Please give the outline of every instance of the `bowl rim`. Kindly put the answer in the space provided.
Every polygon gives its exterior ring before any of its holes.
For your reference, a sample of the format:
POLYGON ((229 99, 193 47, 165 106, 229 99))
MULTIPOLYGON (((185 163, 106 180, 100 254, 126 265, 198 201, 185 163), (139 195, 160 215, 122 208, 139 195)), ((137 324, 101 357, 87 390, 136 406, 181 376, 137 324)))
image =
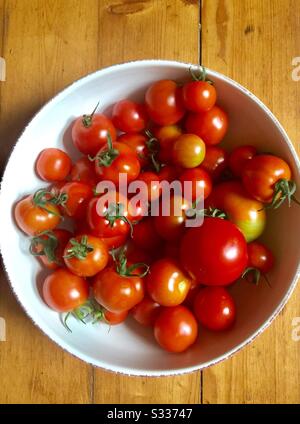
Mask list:
MULTIPOLYGON (((65 351, 89 364, 106 371, 130 376, 153 377, 170 376, 180 375, 199 371, 207 368, 229 358, 255 340, 273 321, 277 317, 284 307, 292 294, 297 284, 300 274, 300 260, 295 274, 285 295, 277 307, 261 326, 246 338, 245 340, 216 358, 209 360, 201 364, 168 370, 163 369, 152 370, 132 369, 122 366, 113 366, 110 364, 104 363, 99 360, 95 361, 87 355, 72 347, 54 332, 45 325, 38 322, 34 317, 34 313, 28 311, 19 297, 17 293, 17 289, 11 280, 7 269, 3 252, 1 235, 0 237, 0 249, 3 267, 8 282, 19 304, 36 327, 43 333, 53 342, 65 351)), ((168 66, 185 69, 189 67, 195 68, 200 65, 173 60, 151 59, 144 59, 124 62, 107 66, 86 75, 74 81, 42 105, 25 126, 14 144, 6 162, 1 181, 0 196, 0 207, 2 196, 2 187, 5 180, 8 165, 16 146, 32 123, 37 118, 45 113, 54 101, 58 101, 66 96, 75 88, 79 87, 87 82, 97 78, 100 74, 104 75, 114 70, 135 67, 141 67, 154 65, 159 66, 168 66)), ((280 132, 288 147, 291 153, 299 175, 300 177, 300 162, 294 146, 291 141, 288 135, 279 121, 262 101, 250 91, 239 83, 219 72, 206 68, 208 75, 213 78, 214 76, 224 81, 257 104, 272 121, 280 132)))

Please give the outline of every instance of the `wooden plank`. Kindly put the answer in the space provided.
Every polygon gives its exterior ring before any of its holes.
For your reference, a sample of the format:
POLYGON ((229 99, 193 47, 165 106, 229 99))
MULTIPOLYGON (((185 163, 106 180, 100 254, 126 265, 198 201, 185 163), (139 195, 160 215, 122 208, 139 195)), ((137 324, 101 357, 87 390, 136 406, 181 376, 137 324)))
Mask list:
MULTIPOLYGON (((197 46, 198 40, 197 32, 198 24, 198 1, 184 0, 121 1, 114 1, 104 0, 100 1, 99 14, 100 23, 99 30, 99 45, 98 62, 100 66, 131 60, 152 58, 173 59, 191 62, 197 62, 198 52, 197 46)), ((114 375, 96 369, 94 398, 96 403, 112 403, 116 402, 133 403, 139 402, 144 403, 200 403, 200 373, 196 373, 172 378, 138 378, 114 375)))
MULTIPOLYGON (((291 79, 293 57, 299 56, 300 34, 300 8, 298 0, 203 0, 202 21, 202 56, 204 65, 230 76, 251 90, 267 104, 283 124, 299 152, 300 148, 299 139, 300 124, 297 116, 299 112, 300 84, 291 79)), ((300 354, 299 343, 292 340, 292 318, 299 316, 299 303, 300 287, 297 288, 284 311, 276 320, 269 329, 252 344, 231 359, 203 372, 203 403, 300 403, 300 354)))
MULTIPOLYGON (((74 0, 0 0, 0 38, 1 56, 7 60, 7 75, 6 82, 0 82, 1 92, 0 135, 1 144, 0 161, 3 165, 21 129, 37 109, 60 89, 85 74, 97 68, 97 60, 98 2, 93 0, 78 1, 74 0)), ((55 345, 35 328, 18 305, 8 286, 3 272, 0 281, 0 316, 6 319, 7 333, 7 342, 0 342, 0 378, 1 382, 0 403, 86 403, 91 401, 92 367, 76 359, 55 345)))

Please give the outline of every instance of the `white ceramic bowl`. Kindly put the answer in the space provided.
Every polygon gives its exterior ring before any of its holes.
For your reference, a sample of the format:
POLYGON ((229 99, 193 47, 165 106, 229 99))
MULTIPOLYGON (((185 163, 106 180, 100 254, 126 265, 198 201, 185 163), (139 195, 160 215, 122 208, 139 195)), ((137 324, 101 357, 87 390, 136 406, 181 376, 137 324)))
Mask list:
MULTIPOLYGON (((5 268, 15 294, 32 320, 54 341, 66 350, 87 362, 103 368, 128 374, 154 376, 178 374, 204 368, 228 357, 251 341, 268 326, 287 301, 296 284, 300 254, 300 233, 299 210, 297 206, 285 206, 274 212, 270 212, 264 239, 269 243, 276 255, 276 267, 269 277, 273 288, 261 283, 258 287, 243 282, 231 288, 237 303, 237 323, 231 331, 218 334, 201 330, 198 342, 184 354, 170 354, 159 348, 153 338, 151 330, 143 328, 131 320, 121 325, 110 329, 104 324, 84 326, 74 321, 70 323, 74 332, 68 333, 61 324, 57 313, 50 310, 41 300, 37 287, 37 273, 42 277, 42 272, 37 260, 28 255, 28 240, 17 228, 12 218, 12 209, 16 200, 42 186, 34 171, 34 161, 39 152, 46 147, 57 147, 64 148, 76 155, 70 140, 70 124, 74 118, 93 109, 99 99, 103 110, 108 111, 113 103, 123 98, 142 99, 147 86, 155 80, 164 79, 185 80, 188 76, 189 64, 170 61, 148 60, 116 65, 96 72, 74 83, 45 105, 28 125, 15 146, 7 165, 2 182, 0 204, 0 244, 5 268)), ((224 144, 230 146, 241 144, 253 144, 262 150, 276 153, 288 161, 292 168, 296 182, 300 188, 299 160, 287 135, 275 117, 255 96, 235 82, 217 72, 209 71, 208 76, 214 80, 218 93, 218 102, 229 114, 230 128, 224 144)))

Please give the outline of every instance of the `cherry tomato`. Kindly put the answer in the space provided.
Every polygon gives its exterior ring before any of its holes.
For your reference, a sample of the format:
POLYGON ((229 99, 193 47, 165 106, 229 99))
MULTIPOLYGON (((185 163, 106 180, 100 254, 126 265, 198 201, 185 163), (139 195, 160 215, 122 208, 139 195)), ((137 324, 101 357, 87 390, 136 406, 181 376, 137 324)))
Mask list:
POLYGON ((192 280, 192 283, 189 291, 183 303, 183 305, 187 307, 192 310, 193 308, 194 302, 197 295, 202 286, 198 284, 197 283, 195 280, 192 280))
POLYGON ((34 235, 47 230, 53 230, 60 222, 61 218, 58 206, 50 200, 47 200, 46 190, 39 190, 33 195, 28 196, 21 200, 17 203, 14 211, 15 219, 18 225, 23 232, 29 235, 34 235))
POLYGON ((161 259, 153 263, 150 268, 150 272, 146 278, 147 291, 153 300, 163 306, 175 306, 180 304, 184 301, 191 286, 191 280, 180 268, 175 261, 169 258, 161 259))
POLYGON ((202 163, 201 162, 201 167, 205 169, 210 175, 215 182, 220 176, 227 166, 228 160, 228 156, 225 150, 218 146, 206 146, 206 152, 205 157, 202 163))
POLYGON ((269 248, 262 243, 256 241, 250 243, 247 245, 248 253, 248 266, 256 268, 264 274, 268 273, 273 268, 275 260, 273 254, 269 248))
POLYGON ((76 275, 84 277, 92 277, 106 267, 109 257, 108 249, 105 243, 99 238, 89 235, 81 235, 71 239, 66 246, 64 252, 64 260, 67 267, 76 275))
POLYGON ((206 112, 202 113, 191 113, 187 116, 186 123, 185 122, 187 132, 198 136, 208 145, 214 145, 220 143, 224 137, 227 131, 228 127, 228 118, 226 113, 218 106, 214 106, 213 108, 206 112))
POLYGON ((191 206, 186 199, 176 195, 170 197, 170 211, 164 211, 161 204, 159 216, 153 217, 156 231, 160 237, 167 241, 174 241, 179 239, 183 234, 185 230, 186 212, 191 206))
POLYGON ((201 168, 196 168, 185 170, 181 175, 179 179, 181 183, 184 196, 189 200, 193 201, 197 200, 206 199, 210 194, 212 190, 212 181, 210 175, 205 170, 201 168), (191 184, 184 184, 189 183, 191 184))
POLYGON ((194 301, 194 313, 197 319, 202 325, 210 330, 218 331, 230 329, 235 322, 236 310, 235 303, 232 297, 224 287, 208 287, 200 289, 194 301))
POLYGON ((43 297, 48 306, 58 312, 69 312, 85 303, 88 298, 89 292, 89 285, 85 279, 74 274, 68 270, 60 267, 46 278, 43 284, 43 297))
POLYGON ((153 259, 149 253, 145 250, 139 247, 131 240, 129 240, 129 241, 126 245, 125 251, 128 262, 132 263, 145 263, 149 265, 153 262, 153 259))
POLYGON ((235 224, 242 232, 247 242, 254 240, 262 234, 266 225, 266 213, 262 203, 252 198, 247 192, 239 181, 230 181, 221 183, 215 186, 211 195, 206 202, 206 206, 217 208, 225 212, 229 220, 235 224))
POLYGON ((159 125, 173 125, 182 119, 185 112, 182 103, 182 90, 174 81, 168 80, 162 80, 156 82, 149 87, 146 92, 145 99, 148 114, 153 122, 159 125))
POLYGON ((160 181, 166 181, 170 183, 178 179, 179 174, 182 172, 181 168, 172 166, 171 165, 167 165, 162 167, 158 174, 160 181))
POLYGON ((118 248, 122 246, 126 243, 127 237, 127 235, 117 235, 117 236, 102 238, 101 239, 105 244, 108 248, 109 250, 118 248))
POLYGON ((121 275, 112 267, 108 267, 96 275, 93 280, 93 291, 95 299, 108 310, 112 312, 121 312, 130 310, 144 298, 144 290, 143 279, 139 277, 132 277, 121 275))
POLYGON ((173 146, 172 155, 173 163, 184 168, 194 168, 200 165, 204 159, 205 155, 205 145, 202 139, 196 135, 190 134, 183 134, 177 138, 173 146))
POLYGON ((149 202, 153 202, 160 198, 161 192, 160 183, 160 179, 159 175, 155 173, 150 171, 147 171, 140 174, 138 180, 143 182, 146 184, 147 188, 148 197, 147 198, 149 202))
POLYGON ((147 145, 148 137, 142 134, 136 133, 131 133, 127 134, 123 134, 119 136, 118 141, 124 143, 132 149, 136 154, 140 163, 141 169, 149 164, 149 160, 148 155, 149 153, 147 145))
POLYGON ((130 226, 128 220, 128 213, 126 206, 127 199, 123 198, 120 193, 116 193, 117 195, 116 199, 112 198, 111 203, 109 200, 103 204, 103 207, 100 211, 99 204, 99 198, 95 198, 90 201, 87 211, 87 218, 88 224, 93 235, 102 238, 111 238, 117 236, 127 236, 130 231, 130 226))
POLYGON ((128 183, 135 180, 138 176, 140 172, 140 163, 137 156, 129 146, 124 143, 118 142, 112 144, 108 141, 108 145, 103 147, 97 154, 95 157, 95 170, 97 175, 101 177, 101 179, 111 181, 117 186, 119 183, 119 174, 126 174, 128 183))
POLYGON ((67 197, 67 199, 63 206, 64 213, 68 216, 77 219, 81 219, 85 217, 86 213, 86 209, 88 204, 90 200, 93 196, 93 192, 92 188, 89 184, 78 182, 69 182, 64 185, 61 189, 61 195, 65 194, 67 197))
POLYGON ((121 100, 114 105, 112 113, 112 121, 115 126, 120 130, 126 133, 137 133, 145 129, 147 124, 148 118, 146 113, 145 106, 137 103, 130 100, 121 100))
POLYGON ((105 322, 110 325, 117 325, 125 321, 128 315, 128 311, 116 312, 112 312, 104 309, 103 313, 103 317, 105 322))
POLYGON ((134 226, 132 239, 137 246, 148 251, 155 251, 161 245, 162 241, 156 231, 153 218, 149 217, 144 219, 136 225, 134 226))
POLYGON ((55 270, 64 264, 63 259, 64 251, 65 247, 72 236, 72 234, 70 231, 62 229, 55 229, 52 231, 46 231, 37 235, 32 238, 30 248, 30 253, 39 258, 43 264, 45 266, 49 269, 55 270))
POLYGON ((144 326, 151 326, 153 327, 156 320, 161 310, 161 306, 157 303, 147 296, 145 296, 143 300, 134 307, 131 311, 131 313, 134 319, 139 323, 144 326))
POLYGON ((36 170, 41 179, 52 182, 57 181, 64 181, 70 172, 72 164, 70 157, 63 151, 59 149, 53 148, 47 148, 42 151, 39 155, 36 162, 36 170))
POLYGON ((184 306, 180 305, 175 307, 164 308, 159 315, 155 323, 154 330, 154 334, 157 341, 161 347, 170 352, 182 352, 189 348, 196 341, 198 333, 198 327, 197 322, 193 314, 184 306))
POLYGON ((161 127, 157 127, 153 129, 153 134, 158 141, 159 145, 158 159, 162 164, 167 164, 172 162, 172 151, 173 145, 176 140, 182 133, 182 129, 177 125, 169 125, 161 127))
POLYGON ((282 203, 282 199, 288 198, 290 190, 288 183, 291 182, 291 171, 289 165, 279 157, 267 154, 259 155, 246 162, 242 175, 242 180, 245 187, 250 194, 256 199, 264 203, 270 203, 274 200, 276 203, 273 205, 277 207, 282 203))
POLYGON ((255 147, 250 145, 242 145, 244 146, 239 146, 237 147, 230 153, 229 158, 229 167, 233 174, 237 177, 241 177, 243 171, 246 163, 251 159, 257 154, 257 151, 255 147))
POLYGON ((219 218, 205 218, 202 226, 191 228, 184 234, 181 244, 181 263, 183 267, 193 279, 202 284, 207 285, 227 285, 232 283, 239 278, 245 269, 248 260, 246 240, 240 230, 232 222, 219 218))
POLYGON ((80 182, 88 184, 95 187, 99 179, 96 174, 94 164, 86 157, 82 157, 76 161, 73 166, 71 172, 71 180, 76 182, 80 182))
POLYGON ((72 136, 73 142, 76 148, 82 153, 86 155, 96 155, 99 150, 107 143, 108 137, 108 133, 112 141, 116 141, 116 130, 111 120, 104 115, 93 112, 91 115, 84 115, 76 119, 72 128, 72 136))
POLYGON ((205 112, 210 110, 215 104, 217 96, 216 90, 213 85, 206 81, 192 81, 184 84, 182 92, 183 96, 183 100, 185 108, 193 112, 205 112))

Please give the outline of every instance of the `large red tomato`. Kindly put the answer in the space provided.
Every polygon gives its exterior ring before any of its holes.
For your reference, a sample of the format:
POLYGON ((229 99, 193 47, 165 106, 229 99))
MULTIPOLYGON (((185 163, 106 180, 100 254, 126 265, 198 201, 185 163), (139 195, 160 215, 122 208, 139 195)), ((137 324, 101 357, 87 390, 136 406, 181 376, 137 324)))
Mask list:
POLYGON ((182 265, 189 275, 199 283, 206 285, 227 285, 232 283, 241 276, 247 265, 248 260, 246 240, 241 232, 235 225, 228 221, 218 218, 205 218, 202 226, 189 229, 182 238, 180 255, 182 265))

